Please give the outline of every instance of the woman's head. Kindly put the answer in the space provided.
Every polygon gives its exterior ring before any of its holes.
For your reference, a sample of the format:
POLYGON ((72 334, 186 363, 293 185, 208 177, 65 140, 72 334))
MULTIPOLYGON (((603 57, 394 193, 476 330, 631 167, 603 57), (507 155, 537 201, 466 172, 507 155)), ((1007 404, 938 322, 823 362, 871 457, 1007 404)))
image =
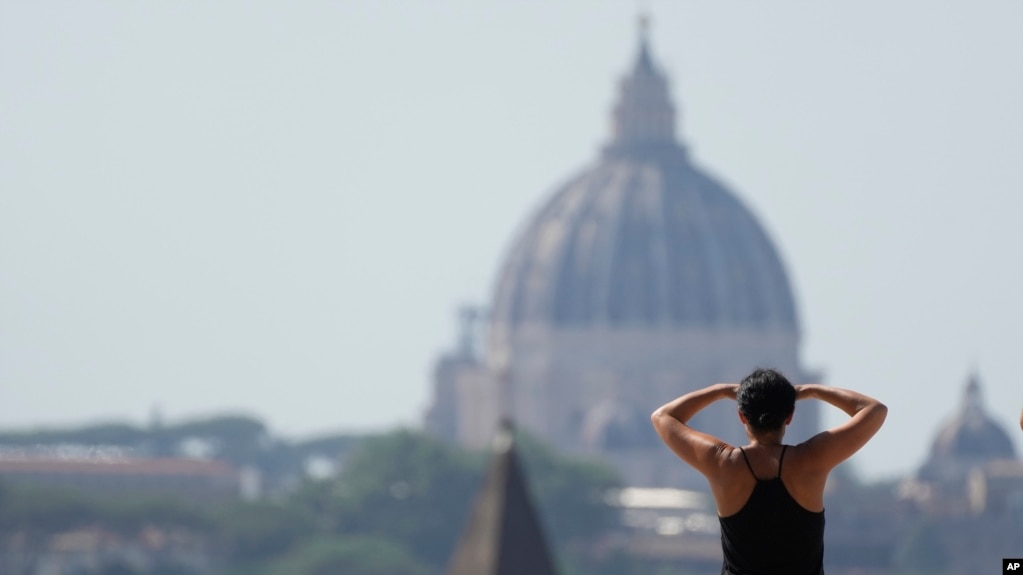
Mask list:
POLYGON ((746 419, 747 423, 754 432, 770 432, 780 430, 794 411, 796 391, 790 382, 780 373, 771 369, 758 369, 741 381, 736 397, 740 411, 746 419))

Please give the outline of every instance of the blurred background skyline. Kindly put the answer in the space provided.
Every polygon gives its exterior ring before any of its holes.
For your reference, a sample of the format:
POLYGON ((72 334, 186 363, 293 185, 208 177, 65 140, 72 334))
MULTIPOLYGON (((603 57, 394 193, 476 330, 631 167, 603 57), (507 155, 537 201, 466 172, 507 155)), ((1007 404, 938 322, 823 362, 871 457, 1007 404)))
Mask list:
MULTIPOLYGON (((0 2, 0 404, 0 428, 57 427, 107 420, 145 421, 155 406, 170 420, 231 410, 257 414, 288 436, 419 424, 428 400, 431 362, 455 340, 454 312, 463 301, 487 305, 495 274, 516 230, 547 193, 594 160, 609 135, 610 102, 636 50, 635 3, 572 0, 549 6, 495 2, 252 3, 0 2)), ((782 254, 797 297, 806 366, 823 371, 827 384, 860 389, 889 403, 892 415, 879 437, 855 459, 869 478, 907 473, 922 463, 935 430, 956 410, 968 374, 978 371, 990 413, 1012 430, 1023 405, 1018 376, 1023 369, 1022 230, 1023 154, 1023 5, 1008 0, 937 5, 923 3, 834 5, 652 2, 652 47, 679 109, 678 131, 696 163, 728 184, 759 217, 782 254)))

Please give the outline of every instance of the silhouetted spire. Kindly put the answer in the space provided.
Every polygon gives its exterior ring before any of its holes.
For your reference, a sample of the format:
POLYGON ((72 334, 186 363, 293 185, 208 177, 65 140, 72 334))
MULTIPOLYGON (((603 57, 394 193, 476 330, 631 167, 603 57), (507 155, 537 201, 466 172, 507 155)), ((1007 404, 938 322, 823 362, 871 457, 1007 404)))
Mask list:
POLYGON ((639 52, 635 68, 652 72, 656 72, 650 55, 649 42, 650 19, 648 15, 644 13, 638 17, 639 43, 639 52))
POLYGON ((494 455, 482 488, 478 495, 449 567, 448 575, 555 575, 556 571, 514 447, 514 435, 511 422, 504 420, 493 442, 494 455))
POLYGON ((964 417, 981 418, 986 417, 983 406, 982 394, 978 373, 974 370, 969 377, 966 385, 964 389, 961 411, 964 417))

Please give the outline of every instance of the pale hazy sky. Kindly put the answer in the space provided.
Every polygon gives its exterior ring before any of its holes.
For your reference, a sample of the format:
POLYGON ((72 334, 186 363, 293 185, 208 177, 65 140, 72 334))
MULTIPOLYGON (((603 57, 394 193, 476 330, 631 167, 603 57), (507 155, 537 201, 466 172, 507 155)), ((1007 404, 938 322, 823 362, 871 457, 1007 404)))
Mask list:
MULTIPOLYGON (((487 302, 494 277, 515 230, 547 193, 598 157, 618 79, 634 57, 636 3, 624 1, 226 1, 0 1, 0 428, 56 426, 111 420, 145 421, 155 404, 169 421, 228 410, 259 414, 280 434, 300 435, 418 423, 428 400, 432 361, 454 338, 454 311, 462 301, 487 302)), ((826 383, 865 390, 890 404, 889 424, 858 459, 861 472, 876 477, 912 470, 923 460, 936 427, 955 411, 967 375, 978 370, 990 409, 1023 447, 1017 422, 1023 401, 1023 10, 1019 0, 812 2, 652 2, 654 55, 671 79, 680 119, 678 129, 697 163, 729 184, 761 218, 783 255, 796 291, 804 332, 803 363, 824 372, 826 383)))

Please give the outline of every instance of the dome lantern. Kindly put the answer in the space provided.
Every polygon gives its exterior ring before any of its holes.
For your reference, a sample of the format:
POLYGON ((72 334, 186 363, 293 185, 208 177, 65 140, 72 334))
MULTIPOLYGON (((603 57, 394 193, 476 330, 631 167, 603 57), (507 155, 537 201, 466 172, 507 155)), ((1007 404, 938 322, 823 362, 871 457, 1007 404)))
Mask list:
POLYGON ((679 149, 675 136, 675 108, 670 97, 667 78, 659 71, 652 58, 649 46, 649 19, 644 15, 639 18, 639 50, 632 70, 620 81, 619 96, 612 113, 612 139, 605 152, 609 157, 644 149, 658 148, 679 149))

